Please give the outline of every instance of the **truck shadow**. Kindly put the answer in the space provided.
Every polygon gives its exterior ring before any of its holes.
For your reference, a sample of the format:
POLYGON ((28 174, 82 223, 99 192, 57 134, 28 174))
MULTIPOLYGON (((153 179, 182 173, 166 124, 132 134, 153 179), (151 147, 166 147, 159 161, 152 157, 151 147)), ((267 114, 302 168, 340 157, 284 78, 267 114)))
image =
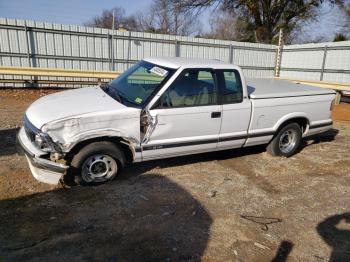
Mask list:
POLYGON ((198 261, 206 248, 212 219, 206 210, 192 195, 179 185, 162 176, 155 174, 149 174, 145 176, 135 176, 128 180, 117 181, 96 187, 75 187, 69 190, 60 189, 52 191, 19 198, 0 201, 0 257, 5 260, 16 261, 49 261, 61 259, 69 260, 156 261, 165 260, 174 261, 187 260, 198 261))
POLYGON ((334 140, 335 140, 336 136, 338 135, 339 131, 338 129, 333 128, 325 132, 315 135, 308 137, 303 140, 305 144, 305 142, 312 142, 307 144, 308 145, 313 144, 317 144, 323 142, 330 142, 334 140))
POLYGON ((299 152, 300 152, 305 148, 312 145, 321 143, 326 142, 330 142, 336 139, 337 134, 338 136, 339 131, 340 130, 336 129, 333 128, 325 132, 307 137, 303 139, 302 143, 298 151, 299 152))
POLYGON ((0 152, 0 156, 11 155, 17 153, 15 145, 16 141, 16 136, 18 129, 19 128, 13 128, 11 129, 6 129, 0 130, 0 144, 1 148, 0 152))

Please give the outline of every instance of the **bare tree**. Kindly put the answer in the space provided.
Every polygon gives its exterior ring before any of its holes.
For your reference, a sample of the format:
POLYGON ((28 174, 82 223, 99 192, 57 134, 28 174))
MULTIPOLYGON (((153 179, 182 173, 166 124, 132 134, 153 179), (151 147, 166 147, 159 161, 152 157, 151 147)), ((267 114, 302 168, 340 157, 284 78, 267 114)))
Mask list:
POLYGON ((202 35, 205 37, 218 39, 239 41, 252 42, 256 42, 253 28, 251 23, 247 20, 239 16, 232 11, 228 10, 219 9, 211 14, 209 21, 210 29, 209 33, 202 35))
POLYGON ((340 3, 340 7, 344 14, 344 26, 343 24, 344 33, 348 35, 350 38, 350 0, 346 0, 340 3))
POLYGON ((343 0, 172 0, 173 3, 180 4, 193 12, 197 12, 209 7, 215 7, 233 11, 240 17, 249 21, 253 25, 253 29, 255 33, 255 37, 258 42, 269 43, 276 42, 280 27, 284 29, 284 35, 292 35, 294 30, 298 30, 301 26, 303 22, 311 20, 318 16, 318 11, 322 3, 327 1, 332 3, 339 2, 343 2, 343 0))
POLYGON ((142 30, 148 32, 149 32, 178 35, 192 35, 200 32, 200 24, 197 13, 195 14, 186 8, 180 3, 176 3, 170 0, 154 0, 149 10, 145 13, 139 15, 139 25, 142 30))
POLYGON ((89 26, 103 28, 107 28, 111 29, 113 26, 113 12, 114 14, 114 28, 118 29, 116 28, 122 27, 127 29, 136 31, 140 29, 139 26, 137 19, 133 16, 126 16, 124 8, 116 7, 110 10, 104 10, 101 15, 97 16, 96 16, 84 24, 84 25, 89 26))
POLYGON ((213 12, 209 19, 210 31, 207 35, 212 38, 228 40, 237 40, 237 31, 236 29, 238 16, 229 11, 220 10, 217 12, 213 12))

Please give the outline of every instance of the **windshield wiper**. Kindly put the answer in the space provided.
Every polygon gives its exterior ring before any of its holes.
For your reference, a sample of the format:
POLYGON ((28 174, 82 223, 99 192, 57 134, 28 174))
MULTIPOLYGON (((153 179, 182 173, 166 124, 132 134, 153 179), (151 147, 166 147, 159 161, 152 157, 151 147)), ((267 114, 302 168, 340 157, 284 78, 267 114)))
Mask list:
POLYGON ((116 97, 117 101, 123 104, 124 99, 125 98, 121 96, 118 91, 114 90, 114 93, 116 97))
POLYGON ((102 89, 109 95, 113 98, 115 99, 122 104, 124 104, 124 102, 131 103, 129 104, 135 105, 139 107, 139 106, 141 106, 133 101, 129 101, 131 100, 127 99, 125 94, 119 90, 115 89, 117 88, 112 88, 112 86, 108 84, 102 84, 104 85, 100 85, 101 90, 102 89))
POLYGON ((117 100, 119 102, 123 104, 124 97, 123 99, 123 97, 119 95, 118 91, 115 90, 111 88, 112 87, 108 84, 102 84, 101 83, 100 88, 103 90, 109 95, 113 98, 117 100))

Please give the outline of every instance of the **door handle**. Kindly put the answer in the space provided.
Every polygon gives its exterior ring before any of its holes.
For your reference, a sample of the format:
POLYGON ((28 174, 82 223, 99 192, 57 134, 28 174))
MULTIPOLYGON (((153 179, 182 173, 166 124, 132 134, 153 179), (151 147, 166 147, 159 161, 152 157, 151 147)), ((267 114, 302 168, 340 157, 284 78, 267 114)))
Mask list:
POLYGON ((221 112, 212 112, 211 114, 211 118, 220 118, 221 116, 221 112))

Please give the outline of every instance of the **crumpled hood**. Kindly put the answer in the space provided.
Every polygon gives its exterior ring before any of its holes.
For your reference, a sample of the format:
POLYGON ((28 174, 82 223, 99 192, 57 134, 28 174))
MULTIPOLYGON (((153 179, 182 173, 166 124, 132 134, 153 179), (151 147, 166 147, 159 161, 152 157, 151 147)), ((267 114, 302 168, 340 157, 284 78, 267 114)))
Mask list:
POLYGON ((78 89, 70 90, 48 95, 37 100, 26 110, 26 115, 33 125, 40 129, 44 125, 50 122, 66 118, 94 112, 118 110, 119 109, 126 109, 127 107, 116 101, 107 94, 99 87, 87 87, 78 89))

